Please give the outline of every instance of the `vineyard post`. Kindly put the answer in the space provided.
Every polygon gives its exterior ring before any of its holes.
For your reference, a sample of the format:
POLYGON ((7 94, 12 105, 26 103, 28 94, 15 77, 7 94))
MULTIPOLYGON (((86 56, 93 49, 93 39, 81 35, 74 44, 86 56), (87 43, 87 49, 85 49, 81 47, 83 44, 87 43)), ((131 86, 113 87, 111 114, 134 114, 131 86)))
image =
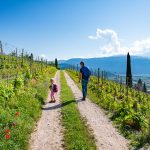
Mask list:
POLYGON ((77 66, 76 70, 77 74, 77 77, 79 75, 78 70, 79 70, 78 67, 78 63, 77 66))
POLYGON ((114 100, 115 102, 116 92, 116 88, 114 86, 114 100))
POLYGON ((0 54, 3 55, 3 48, 1 40, 0 43, 0 54))
POLYGON ((3 62, 4 60, 3 55, 3 51, 2 42, 0 40, 0 48, 1 60, 1 68, 3 68, 3 62))
POLYGON ((102 84, 103 84, 104 72, 102 70, 102 84))
POLYGON ((103 84, 105 81, 105 69, 103 72, 103 84))
POLYGON ((42 68, 42 63, 43 61, 41 57, 41 73, 43 69, 42 68))
POLYGON ((21 55, 22 59, 21 65, 23 68, 24 59, 23 61, 24 53, 24 49, 22 49, 22 57, 21 55))
POLYGON ((138 91, 139 101, 140 103, 141 101, 140 89, 138 87, 138 91))
POLYGON ((99 89, 100 81, 100 68, 98 68, 98 87, 99 89))
POLYGON ((97 75, 98 76, 96 76, 98 80, 97 83, 98 89, 98 93, 97 93, 99 98, 100 94, 100 89, 99 91, 100 87, 100 68, 98 68, 97 75))
POLYGON ((120 93, 121 95, 122 85, 122 76, 120 76, 120 93))
POLYGON ((30 74, 32 74, 32 64, 33 58, 33 54, 31 52, 30 59, 30 74))
POLYGON ((17 64, 17 59, 18 55, 17 48, 16 49, 15 55, 16 57, 16 62, 17 64))

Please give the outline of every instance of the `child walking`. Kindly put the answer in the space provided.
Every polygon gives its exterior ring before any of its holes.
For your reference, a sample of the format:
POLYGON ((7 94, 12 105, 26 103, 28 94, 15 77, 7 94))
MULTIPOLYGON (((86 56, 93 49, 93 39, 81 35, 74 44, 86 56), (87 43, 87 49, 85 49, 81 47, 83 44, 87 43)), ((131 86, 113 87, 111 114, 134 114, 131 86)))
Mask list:
POLYGON ((54 78, 51 78, 50 81, 50 86, 49 86, 51 93, 50 92, 51 99, 52 100, 48 102, 51 103, 55 103, 56 101, 55 97, 55 93, 59 92, 58 91, 57 84, 56 86, 54 78))

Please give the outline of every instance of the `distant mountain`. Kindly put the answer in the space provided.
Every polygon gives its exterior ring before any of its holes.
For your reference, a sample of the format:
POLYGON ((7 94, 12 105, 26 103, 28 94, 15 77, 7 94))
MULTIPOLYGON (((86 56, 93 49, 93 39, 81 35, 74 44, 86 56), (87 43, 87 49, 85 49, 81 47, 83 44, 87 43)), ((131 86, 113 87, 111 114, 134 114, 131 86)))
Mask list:
MULTIPOLYGON (((73 65, 78 66, 76 65, 80 63, 80 61, 84 61, 86 65, 90 68, 94 69, 101 68, 99 69, 109 71, 113 73, 115 72, 121 74, 125 74, 126 72, 126 56, 112 56, 112 57, 94 58, 83 59, 81 58, 74 58, 64 61, 66 60, 59 62, 59 63, 62 68, 67 66, 69 65, 73 65)), ((134 74, 150 74, 150 59, 142 57, 136 56, 131 56, 132 72, 134 74)))
POLYGON ((65 63, 66 60, 58 60, 59 65, 60 64, 65 63))

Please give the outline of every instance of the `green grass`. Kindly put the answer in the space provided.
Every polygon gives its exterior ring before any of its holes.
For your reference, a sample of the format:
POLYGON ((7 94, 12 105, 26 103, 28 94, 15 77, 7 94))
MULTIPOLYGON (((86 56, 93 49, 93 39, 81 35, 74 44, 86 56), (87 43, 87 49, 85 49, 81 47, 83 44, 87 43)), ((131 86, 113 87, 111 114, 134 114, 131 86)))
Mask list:
POLYGON ((57 69, 51 68, 51 71, 47 71, 37 79, 32 79, 25 85, 17 91, 16 95, 6 100, 0 95, 0 150, 24 150, 28 149, 28 144, 30 136, 33 130, 35 124, 41 114, 41 104, 43 103, 47 96, 48 89, 49 79, 55 75, 57 69), (5 137, 6 133, 6 129, 10 129, 10 139, 6 139, 5 137), (16 116, 16 112, 18 112, 21 114, 18 116, 16 116), (6 105, 7 106, 3 105, 4 101, 5 100, 6 105), (15 127, 11 124, 16 123, 15 127))
POLYGON ((71 90, 67 84, 63 72, 61 72, 61 93, 62 111, 62 121, 64 128, 65 126, 64 137, 64 141, 65 149, 68 150, 94 150, 96 149, 94 137, 92 135, 89 131, 87 126, 86 125, 85 121, 81 118, 79 112, 77 108, 77 104, 75 103, 75 99, 71 90))

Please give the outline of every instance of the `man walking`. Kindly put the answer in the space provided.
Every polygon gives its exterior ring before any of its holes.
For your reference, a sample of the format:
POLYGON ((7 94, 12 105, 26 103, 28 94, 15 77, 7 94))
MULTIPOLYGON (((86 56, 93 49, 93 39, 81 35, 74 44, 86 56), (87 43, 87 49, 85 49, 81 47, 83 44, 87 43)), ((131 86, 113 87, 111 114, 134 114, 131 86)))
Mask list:
POLYGON ((85 101, 87 93, 87 87, 88 83, 91 73, 89 69, 83 64, 85 63, 81 61, 80 64, 80 68, 81 66, 80 70, 79 79, 79 83, 81 81, 82 86, 82 90, 83 96, 82 100, 85 101))

